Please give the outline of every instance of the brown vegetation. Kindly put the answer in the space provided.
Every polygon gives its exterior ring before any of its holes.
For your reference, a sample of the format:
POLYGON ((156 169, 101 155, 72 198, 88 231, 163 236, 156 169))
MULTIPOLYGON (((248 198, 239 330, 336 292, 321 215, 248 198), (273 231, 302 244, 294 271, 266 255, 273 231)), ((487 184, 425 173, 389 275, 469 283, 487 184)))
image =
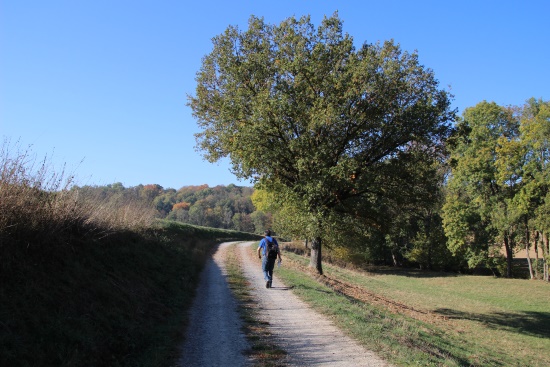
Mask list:
POLYGON ((157 212, 144 201, 115 198, 101 198, 82 191, 74 187, 74 176, 65 176, 65 172, 53 173, 47 157, 38 164, 28 150, 23 151, 5 142, 0 151, 0 237, 5 240, 41 243, 59 240, 59 236, 88 235, 103 237, 115 230, 143 228, 150 224, 157 212))

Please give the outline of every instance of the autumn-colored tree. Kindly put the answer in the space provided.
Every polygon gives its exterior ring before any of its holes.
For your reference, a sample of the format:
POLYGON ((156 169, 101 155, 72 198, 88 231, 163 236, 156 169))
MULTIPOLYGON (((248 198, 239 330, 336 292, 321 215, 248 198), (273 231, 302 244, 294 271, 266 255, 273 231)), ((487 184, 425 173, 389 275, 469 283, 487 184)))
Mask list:
POLYGON ((184 202, 180 202, 173 205, 172 210, 189 210, 190 206, 190 203, 184 202))
POLYGON ((150 201, 152 201, 159 195, 163 192, 163 187, 157 184, 147 184, 149 185, 144 185, 141 192, 141 196, 150 201))

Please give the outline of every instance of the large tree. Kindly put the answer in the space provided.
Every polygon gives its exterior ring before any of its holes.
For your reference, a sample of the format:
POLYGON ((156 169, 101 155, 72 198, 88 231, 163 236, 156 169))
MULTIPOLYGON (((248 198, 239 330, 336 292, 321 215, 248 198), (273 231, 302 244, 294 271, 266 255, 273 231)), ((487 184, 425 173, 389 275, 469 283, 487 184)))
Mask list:
POLYGON ((332 219, 345 213, 352 215, 373 210, 356 210, 356 203, 363 197, 369 197, 364 203, 375 204, 376 198, 395 195, 392 185, 393 177, 400 176, 400 161, 412 147, 423 147, 425 152, 434 153, 445 137, 455 113, 451 111, 448 93, 440 89, 432 71, 420 64, 416 53, 404 52, 392 41, 355 47, 352 37, 342 32, 342 20, 336 15, 326 18, 316 30, 309 17, 286 19, 278 25, 267 24, 262 18, 252 16, 245 32, 231 25, 224 33, 213 38, 213 50, 203 58, 201 70, 196 75, 196 94, 189 97, 189 104, 202 131, 196 134, 197 146, 212 163, 223 157, 229 157, 234 173, 239 177, 253 180, 260 187, 274 194, 277 200, 286 202, 304 214, 308 237, 312 239, 311 265, 321 274, 321 243, 332 219), (385 178, 384 183, 375 178, 379 175, 385 178))

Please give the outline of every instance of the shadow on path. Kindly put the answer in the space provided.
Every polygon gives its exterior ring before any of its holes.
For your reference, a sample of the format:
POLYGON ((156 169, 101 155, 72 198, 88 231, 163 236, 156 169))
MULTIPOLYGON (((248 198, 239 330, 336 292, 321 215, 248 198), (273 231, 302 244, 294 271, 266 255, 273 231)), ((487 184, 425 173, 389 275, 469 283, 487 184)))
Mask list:
POLYGON ((283 291, 290 290, 294 287, 278 286, 280 287, 274 286, 273 286, 269 289, 272 290, 278 290, 283 291))

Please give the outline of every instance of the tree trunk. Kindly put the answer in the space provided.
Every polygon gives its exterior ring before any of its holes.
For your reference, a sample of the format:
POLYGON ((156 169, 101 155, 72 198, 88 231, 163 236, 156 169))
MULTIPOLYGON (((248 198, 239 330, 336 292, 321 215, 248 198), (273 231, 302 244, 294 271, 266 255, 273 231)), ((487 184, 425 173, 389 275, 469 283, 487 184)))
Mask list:
POLYGON ((547 235, 544 231, 542 234, 542 243, 543 251, 544 259, 543 257, 544 271, 544 280, 548 282, 549 281, 550 281, 549 273, 548 260, 549 253, 550 251, 548 237, 547 235))
POLYGON ((539 236, 539 232, 537 231, 535 231, 534 237, 534 241, 535 261, 535 265, 536 263, 535 269, 535 273, 536 279, 539 279, 539 275, 538 271, 540 262, 539 261, 539 252, 538 248, 539 236))
POLYGON ((531 281, 533 279, 534 279, 533 267, 532 264, 529 251, 530 245, 530 236, 529 229, 526 224, 526 238, 525 243, 526 253, 526 257, 528 264, 529 272, 531 281))
POLYGON ((512 247, 508 235, 504 235, 504 241, 506 253, 507 268, 506 273, 506 277, 511 279, 512 275, 512 264, 513 256, 512 247))
POLYGON ((320 237, 314 237, 311 242, 311 251, 310 262, 309 267, 310 267, 316 270, 318 274, 323 274, 322 265, 322 255, 321 250, 322 246, 321 239, 320 237))
POLYGON ((398 267, 399 265, 399 263, 395 254, 393 250, 392 248, 391 253, 393 265, 394 267, 398 267))

